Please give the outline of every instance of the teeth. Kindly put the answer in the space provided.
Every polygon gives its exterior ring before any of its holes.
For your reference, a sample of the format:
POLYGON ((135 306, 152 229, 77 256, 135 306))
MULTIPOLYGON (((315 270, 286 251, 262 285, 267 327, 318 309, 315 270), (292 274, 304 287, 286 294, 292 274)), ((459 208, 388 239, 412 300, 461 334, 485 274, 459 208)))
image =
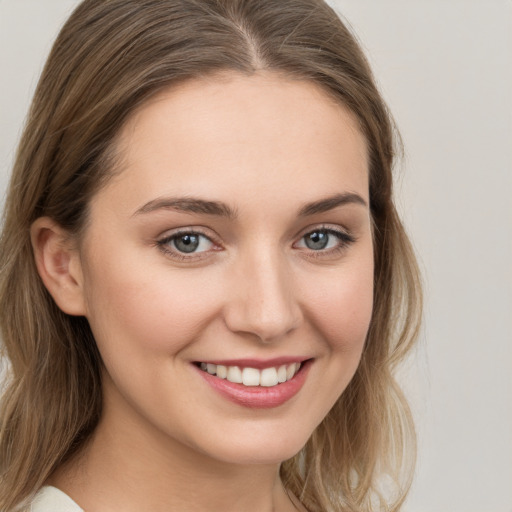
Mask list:
POLYGON ((287 378, 287 369, 286 365, 281 365, 283 366, 280 366, 277 372, 277 378, 279 383, 281 383, 286 382, 287 378))
POLYGON ((212 363, 200 363, 200 368, 210 374, 234 383, 239 383, 248 386, 253 386, 272 387, 292 379, 301 367, 301 363, 292 363, 288 365, 282 365, 278 367, 272 367, 261 370, 248 367, 242 369, 237 366, 232 366, 216 365, 212 363))
POLYGON ((278 380, 277 371, 275 368, 266 368, 261 371, 260 381, 260 385, 262 386, 269 387, 274 386, 278 384, 278 380))
POLYGON ((286 376, 287 380, 291 379, 296 372, 296 363, 293 363, 287 367, 286 374, 286 376))
POLYGON ((217 365, 216 371, 216 375, 220 378, 225 379, 227 378, 227 367, 222 365, 217 365))
POLYGON ((260 373, 257 369, 251 368, 244 368, 242 372, 242 381, 245 386, 259 386, 260 384, 260 373))
POLYGON ((235 366, 229 366, 227 372, 227 380, 234 383, 242 383, 242 373, 239 367, 235 366))

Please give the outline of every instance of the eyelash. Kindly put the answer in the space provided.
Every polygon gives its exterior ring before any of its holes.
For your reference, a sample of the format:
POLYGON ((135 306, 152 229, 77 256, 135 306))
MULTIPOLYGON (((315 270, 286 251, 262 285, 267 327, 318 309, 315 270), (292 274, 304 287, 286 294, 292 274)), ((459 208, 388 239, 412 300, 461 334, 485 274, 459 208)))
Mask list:
MULTIPOLYGON (((190 229, 188 230, 181 230, 163 238, 157 241, 156 244, 163 253, 171 257, 180 261, 196 261, 207 256, 210 251, 192 252, 188 254, 182 252, 177 249, 170 249, 169 247, 172 242, 187 235, 201 237, 207 239, 216 249, 212 249, 218 251, 220 246, 209 236, 197 229, 190 229)), ((330 248, 326 250, 322 249, 317 250, 306 248, 304 249, 309 253, 307 257, 318 258, 334 256, 342 252, 355 242, 356 238, 352 235, 344 231, 325 226, 320 226, 304 233, 299 239, 301 242, 305 237, 314 233, 321 233, 334 236, 338 239, 338 244, 334 247, 330 248)))
POLYGON ((305 248, 308 253, 308 257, 313 258, 326 258, 338 255, 347 249, 352 244, 356 241, 356 238, 351 234, 345 231, 325 226, 321 226, 309 230, 300 237, 300 241, 304 240, 308 235, 312 235, 314 233, 320 233, 332 235, 338 239, 338 242, 336 246, 325 250, 322 249, 316 250, 305 248))
POLYGON ((170 244, 176 240, 187 235, 201 237, 206 239, 214 246, 219 247, 219 245, 209 236, 197 229, 190 229, 186 230, 181 230, 163 238, 164 239, 157 240, 156 244, 163 253, 171 257, 180 261, 188 261, 197 260, 207 256, 208 251, 202 251, 198 253, 194 252, 189 253, 188 255, 176 249, 170 249, 170 244))

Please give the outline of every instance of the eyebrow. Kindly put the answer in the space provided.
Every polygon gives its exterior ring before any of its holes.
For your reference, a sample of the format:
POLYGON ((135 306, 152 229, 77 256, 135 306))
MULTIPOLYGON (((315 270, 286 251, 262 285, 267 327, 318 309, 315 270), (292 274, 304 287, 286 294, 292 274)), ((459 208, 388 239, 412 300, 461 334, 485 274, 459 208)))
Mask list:
POLYGON ((179 211, 187 213, 195 213, 227 217, 233 219, 237 217, 237 212, 233 209, 224 203, 216 201, 205 200, 197 198, 183 197, 158 198, 147 203, 136 211, 134 215, 149 213, 161 209, 167 209, 179 211))
MULTIPOLYGON (((144 214, 156 211, 162 209, 167 210, 167 209, 189 213, 195 213, 225 217, 234 220, 237 216, 237 211, 223 202, 206 200, 198 198, 184 197, 171 197, 167 198, 158 198, 147 203, 137 210, 134 215, 144 214)), ((325 212, 329 211, 337 207, 349 204, 358 204, 367 207, 366 201, 359 195, 355 193, 342 193, 303 205, 299 211, 299 216, 303 217, 325 212)))
POLYGON ((365 200, 359 195, 355 193, 341 193, 321 200, 305 204, 299 211, 299 216, 308 216, 329 211, 337 207, 346 205, 347 204, 358 204, 366 207, 368 206, 365 200))

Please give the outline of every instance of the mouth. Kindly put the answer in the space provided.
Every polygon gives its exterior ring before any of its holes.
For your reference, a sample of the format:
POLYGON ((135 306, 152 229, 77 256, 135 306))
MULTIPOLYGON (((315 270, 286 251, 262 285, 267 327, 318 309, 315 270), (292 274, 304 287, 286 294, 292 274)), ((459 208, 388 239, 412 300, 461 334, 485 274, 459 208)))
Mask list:
POLYGON ((241 406, 252 408, 270 408, 282 405, 296 395, 305 383, 307 375, 314 360, 305 358, 292 360, 289 358, 285 359, 264 362, 247 360, 204 362, 198 361, 193 364, 198 373, 211 388, 225 398, 241 406))
POLYGON ((200 362, 195 364, 203 371, 209 374, 236 384, 241 384, 247 387, 253 387, 257 386, 266 387, 274 387, 289 381, 295 376, 300 369, 302 364, 301 362, 295 362, 288 364, 282 364, 278 366, 272 366, 260 369, 248 366, 244 367, 236 365, 228 365, 200 362))

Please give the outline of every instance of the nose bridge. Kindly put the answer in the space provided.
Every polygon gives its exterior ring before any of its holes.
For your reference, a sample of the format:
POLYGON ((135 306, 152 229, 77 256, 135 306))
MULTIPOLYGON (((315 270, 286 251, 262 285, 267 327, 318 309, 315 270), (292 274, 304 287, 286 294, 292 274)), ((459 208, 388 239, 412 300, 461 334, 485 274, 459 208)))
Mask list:
POLYGON ((293 274, 285 255, 275 247, 262 247, 263 243, 258 250, 252 251, 250 255, 241 259, 234 274, 232 293, 226 316, 226 320, 230 329, 234 331, 255 334, 261 341, 270 342, 284 335, 298 327, 302 317, 295 291, 293 274))

